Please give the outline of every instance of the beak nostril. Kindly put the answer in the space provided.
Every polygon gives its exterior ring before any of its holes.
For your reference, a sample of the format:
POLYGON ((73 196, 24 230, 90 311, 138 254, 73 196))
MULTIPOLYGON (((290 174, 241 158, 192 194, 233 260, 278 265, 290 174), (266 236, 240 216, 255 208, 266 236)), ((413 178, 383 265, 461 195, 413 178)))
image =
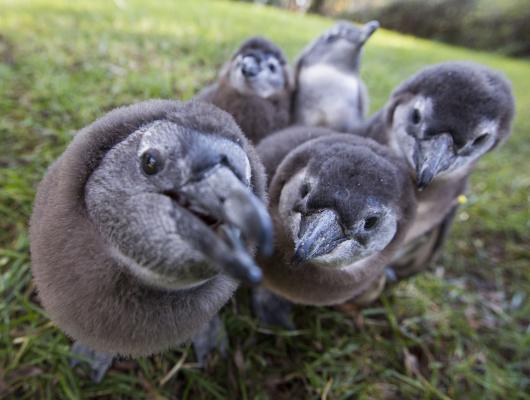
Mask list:
POLYGON ((307 183, 305 183, 301 186, 300 191, 300 195, 302 199, 306 197, 309 193, 311 189, 309 184, 307 183))
POLYGON ((371 216, 371 217, 366 218, 364 222, 364 230, 372 230, 378 224, 379 220, 379 218, 375 216, 371 216))
POLYGON ((252 57, 245 57, 241 65, 241 70, 242 74, 246 77, 253 77, 257 75, 259 71, 260 68, 258 64, 257 60, 252 57))

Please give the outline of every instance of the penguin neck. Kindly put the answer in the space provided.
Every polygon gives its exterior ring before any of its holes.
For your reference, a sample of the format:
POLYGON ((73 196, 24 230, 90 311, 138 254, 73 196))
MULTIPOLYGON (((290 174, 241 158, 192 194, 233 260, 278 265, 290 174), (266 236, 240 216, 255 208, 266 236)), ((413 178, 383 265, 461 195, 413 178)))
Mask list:
POLYGON ((416 190, 417 205, 417 212, 414 221, 405 238, 405 243, 408 243, 437 226, 457 204, 457 198, 466 191, 467 183, 467 179, 473 167, 472 165, 447 174, 436 177, 427 188, 421 191, 416 190))
POLYGON ((196 279, 190 278, 186 279, 181 277, 173 277, 157 273, 157 272, 142 266, 135 260, 121 252, 117 247, 111 245, 108 247, 109 255, 116 265, 117 267, 122 269, 134 276, 141 284, 148 286, 154 289, 158 289, 168 291, 180 291, 199 287, 213 279, 215 275, 211 277, 202 279, 196 279))

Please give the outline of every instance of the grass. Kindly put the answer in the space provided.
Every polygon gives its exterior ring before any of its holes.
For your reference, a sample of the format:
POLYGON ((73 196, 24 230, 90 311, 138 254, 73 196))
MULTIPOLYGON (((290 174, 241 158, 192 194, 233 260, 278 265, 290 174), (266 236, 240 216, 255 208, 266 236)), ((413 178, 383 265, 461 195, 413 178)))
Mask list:
POLYGON ((363 75, 371 94, 373 111, 383 105, 393 86, 426 64, 452 59, 473 59, 504 71, 513 82, 519 109, 512 138, 502 149, 486 156, 473 176, 468 203, 461 208, 444 256, 435 269, 395 286, 369 309, 296 307, 295 319, 299 332, 266 332, 259 328, 250 311, 248 295, 243 289, 225 308, 222 314, 230 336, 230 351, 226 359, 214 354, 206 370, 197 370, 191 350, 186 346, 152 358, 119 361, 101 384, 92 384, 85 369, 74 371, 68 365, 70 341, 51 323, 35 298, 30 272, 27 227, 35 189, 47 166, 60 154, 75 132, 114 106, 154 97, 187 99, 215 77, 218 68, 243 38, 258 33, 270 37, 283 47, 292 60, 305 44, 333 22, 241 3, 193 1, 132 1, 0 0, 0 361, 0 398, 33 398, 260 399, 410 399, 530 399, 529 260, 530 190, 530 63, 443 45, 381 30, 370 40, 363 62, 363 75))

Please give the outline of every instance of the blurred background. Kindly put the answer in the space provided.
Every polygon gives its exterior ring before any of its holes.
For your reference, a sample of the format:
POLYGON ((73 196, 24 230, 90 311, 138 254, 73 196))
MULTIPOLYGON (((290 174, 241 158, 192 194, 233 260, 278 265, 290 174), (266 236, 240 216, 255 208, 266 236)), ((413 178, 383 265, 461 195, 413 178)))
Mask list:
POLYGON ((270 5, 291 10, 318 14, 336 18, 365 22, 376 19, 386 28, 420 37, 433 39, 477 49, 500 52, 507 55, 522 57, 530 57, 530 0, 505 0, 501 1, 487 0, 326 0, 247 0, 251 2, 270 5))
POLYGON ((513 0, 353 1, 276 2, 273 6, 248 2, 193 0, 79 0, 0 0, 0 398, 5 399, 424 399, 530 399, 530 82, 528 1, 513 0), (371 114, 383 106, 394 87, 426 65, 449 60, 472 60, 502 71, 512 82, 518 110, 512 136, 502 148, 483 157, 472 177, 467 202, 460 209, 442 258, 432 269, 388 289, 379 301, 362 310, 354 307, 295 307, 296 332, 269 331, 259 327, 251 312, 248 291, 243 290, 221 311, 231 344, 227 357, 215 353, 204 371, 198 368, 189 345, 153 357, 118 361, 101 384, 91 383, 87 368, 70 369, 70 340, 51 323, 40 305, 31 278, 28 227, 36 186, 47 168, 81 128, 116 106, 152 98, 189 99, 200 89, 215 80, 219 69, 244 39, 255 34, 267 36, 283 48, 292 63, 306 44, 335 23, 334 18, 380 19, 382 26, 366 44, 360 71, 371 95, 371 114))

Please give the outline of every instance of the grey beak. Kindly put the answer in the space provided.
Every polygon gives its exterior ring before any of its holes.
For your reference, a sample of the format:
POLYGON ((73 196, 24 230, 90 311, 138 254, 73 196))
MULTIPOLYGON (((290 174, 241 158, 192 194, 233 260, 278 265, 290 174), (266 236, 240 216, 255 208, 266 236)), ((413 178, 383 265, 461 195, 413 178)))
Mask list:
POLYGON ((338 221, 337 215, 332 210, 323 210, 321 212, 307 216, 303 216, 300 225, 299 239, 296 243, 295 248, 295 253, 292 260, 294 264, 299 264, 322 255, 329 253, 341 243, 347 239, 338 221))
POLYGON ((227 255, 214 249, 216 243, 210 243, 207 250, 212 253, 212 258, 216 261, 224 260, 223 267, 227 273, 239 279, 253 283, 258 283, 261 278, 261 272, 254 262, 242 241, 243 237, 249 242, 255 244, 260 252, 266 255, 271 255, 273 246, 273 225, 265 206, 252 192, 249 187, 245 186, 228 167, 219 164, 203 175, 199 180, 188 183, 180 188, 181 193, 186 197, 191 211, 214 219, 220 222, 220 228, 224 236, 231 255, 227 255))
POLYGON ((416 141, 416 148, 414 153, 414 157, 416 169, 416 175, 417 189, 422 190, 428 186, 435 177, 449 167, 453 161, 455 156, 453 150, 453 141, 451 135, 447 134, 440 134, 431 139, 416 141))
POLYGON ((242 73, 245 77, 250 78, 255 76, 259 73, 260 69, 259 63, 258 62, 255 57, 251 56, 245 56, 242 61, 242 64, 241 69, 242 73))
POLYGON ((379 22, 375 20, 373 20, 363 25, 362 30, 362 43, 365 43, 370 37, 380 26, 379 22))

